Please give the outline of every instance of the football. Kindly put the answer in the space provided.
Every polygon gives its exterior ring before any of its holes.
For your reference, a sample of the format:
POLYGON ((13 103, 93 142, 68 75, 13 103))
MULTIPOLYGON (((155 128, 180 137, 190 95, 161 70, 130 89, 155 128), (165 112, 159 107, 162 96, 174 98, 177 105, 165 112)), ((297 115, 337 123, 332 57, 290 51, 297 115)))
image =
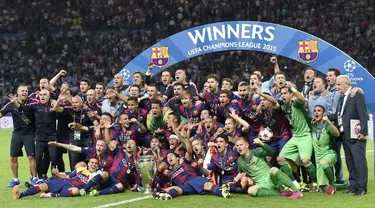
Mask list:
POLYGON ((261 130, 259 134, 259 137, 262 141, 267 142, 271 140, 273 136, 273 132, 272 131, 269 127, 266 127, 262 129, 261 130))

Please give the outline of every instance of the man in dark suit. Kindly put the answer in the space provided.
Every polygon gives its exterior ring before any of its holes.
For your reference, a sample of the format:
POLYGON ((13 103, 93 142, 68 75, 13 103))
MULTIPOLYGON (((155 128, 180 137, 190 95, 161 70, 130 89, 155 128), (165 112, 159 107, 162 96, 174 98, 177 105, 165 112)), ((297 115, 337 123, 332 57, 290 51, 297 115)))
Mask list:
POLYGON ((344 193, 354 193, 354 196, 361 196, 367 193, 368 170, 366 156, 366 136, 368 133, 368 116, 364 95, 358 92, 353 96, 350 95, 350 90, 352 89, 349 78, 343 75, 337 76, 336 88, 342 95, 338 103, 337 115, 338 119, 338 126, 342 134, 346 162, 349 174, 350 187, 344 193), (351 138, 350 133, 351 129, 350 124, 350 119, 356 119, 360 121, 360 126, 361 128, 358 135, 358 138, 354 139, 351 138))
POLYGON ((301 91, 302 95, 304 96, 306 100, 308 100, 310 92, 313 90, 313 83, 314 79, 316 76, 316 72, 313 68, 309 67, 307 67, 304 72, 304 79, 305 83, 301 91))

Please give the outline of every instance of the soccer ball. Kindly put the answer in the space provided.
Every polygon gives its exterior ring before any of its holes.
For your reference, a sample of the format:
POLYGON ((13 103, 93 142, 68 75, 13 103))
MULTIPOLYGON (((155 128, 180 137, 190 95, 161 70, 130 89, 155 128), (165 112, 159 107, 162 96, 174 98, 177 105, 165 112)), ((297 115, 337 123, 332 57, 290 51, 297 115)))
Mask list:
POLYGON ((264 128, 259 132, 259 137, 262 141, 266 142, 270 141, 273 136, 273 134, 272 130, 268 127, 264 128))
POLYGON ((344 62, 344 68, 346 72, 353 72, 355 70, 356 66, 355 62, 351 60, 348 60, 344 62))

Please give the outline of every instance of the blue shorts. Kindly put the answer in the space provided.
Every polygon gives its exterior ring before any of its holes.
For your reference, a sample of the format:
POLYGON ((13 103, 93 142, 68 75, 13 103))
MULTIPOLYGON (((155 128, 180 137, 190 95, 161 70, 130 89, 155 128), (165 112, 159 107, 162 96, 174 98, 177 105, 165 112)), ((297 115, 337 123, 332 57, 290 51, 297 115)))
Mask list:
POLYGON ((49 182, 47 182, 49 192, 55 193, 59 193, 64 190, 68 190, 69 188, 73 188, 73 186, 68 182, 64 180, 60 179, 56 179, 49 182))
POLYGON ((187 184, 180 186, 179 186, 183 191, 183 195, 189 195, 198 193, 199 194, 203 194, 205 193, 204 188, 204 184, 209 181, 206 178, 198 176, 199 177, 192 178, 194 179, 189 180, 187 184))
POLYGON ((224 184, 225 183, 233 182, 234 179, 232 175, 224 175, 220 176, 220 185, 224 184))
POLYGON ((120 183, 114 176, 110 175, 104 184, 101 185, 100 188, 103 189, 115 186, 116 184, 120 183))

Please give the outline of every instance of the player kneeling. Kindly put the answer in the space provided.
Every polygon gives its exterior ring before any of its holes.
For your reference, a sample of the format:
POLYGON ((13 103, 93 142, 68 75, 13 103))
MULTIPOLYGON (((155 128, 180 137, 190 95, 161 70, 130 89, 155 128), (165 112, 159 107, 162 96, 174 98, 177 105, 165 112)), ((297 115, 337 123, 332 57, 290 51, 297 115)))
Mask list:
POLYGON ((325 108, 319 104, 314 107, 314 117, 312 121, 312 126, 313 146, 314 148, 316 161, 317 179, 318 185, 324 190, 325 188, 325 194, 331 195, 335 193, 336 189, 334 186, 334 175, 333 168, 337 160, 337 156, 336 152, 332 149, 333 137, 337 137, 340 136, 340 132, 337 128, 328 118, 325 113, 325 108))
POLYGON ((269 145, 265 144, 259 139, 255 139, 253 143, 261 146, 253 150, 250 150, 248 140, 242 137, 236 142, 237 149, 241 156, 237 159, 238 169, 240 175, 236 179, 238 182, 241 178, 242 185, 250 185, 248 192, 249 195, 257 197, 276 196, 289 196, 289 199, 296 199, 304 197, 300 191, 299 191, 288 176, 277 168, 274 167, 270 168, 266 157, 273 155, 273 149, 269 145), (283 185, 292 191, 280 191, 283 185), (245 178, 245 175, 240 173, 245 173, 251 179, 245 178))
POLYGON ((74 177, 67 179, 59 179, 53 180, 49 182, 38 185, 26 190, 26 191, 20 193, 17 186, 13 187, 13 199, 16 200, 28 196, 34 195, 42 191, 46 193, 41 194, 41 198, 60 197, 70 197, 79 195, 79 189, 85 185, 89 179, 90 175, 96 173, 99 166, 99 160, 96 158, 90 158, 88 164, 88 168, 81 168, 77 169, 77 173, 74 177))

